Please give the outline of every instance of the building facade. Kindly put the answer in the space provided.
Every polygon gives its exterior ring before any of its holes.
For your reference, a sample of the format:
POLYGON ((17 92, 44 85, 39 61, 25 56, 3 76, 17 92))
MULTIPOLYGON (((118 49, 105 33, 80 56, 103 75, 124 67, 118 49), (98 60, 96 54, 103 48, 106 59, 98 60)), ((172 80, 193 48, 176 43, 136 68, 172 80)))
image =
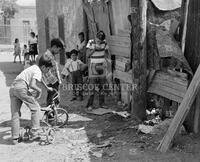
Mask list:
POLYGON ((34 6, 18 6, 17 12, 15 13, 14 18, 10 19, 6 19, 2 17, 0 19, 0 44, 13 44, 13 43, 16 37, 17 38, 19 39, 21 44, 27 44, 28 42, 29 35, 31 31, 35 32, 37 35, 37 26, 36 11, 36 7, 34 6))
MULTIPOLYGON (((38 25, 39 47, 40 53, 43 53, 50 45, 50 40, 53 38, 58 37, 62 39, 65 43, 66 47, 66 51, 68 51, 76 47, 76 46, 78 39, 78 33, 83 31, 83 17, 82 0, 41 0, 36 0, 37 21, 38 25)), ((60 58, 61 62, 61 64, 64 64, 65 59, 63 53, 60 58)))
POLYGON ((11 19, 10 23, 11 31, 11 41, 13 42, 15 38, 17 38, 19 39, 21 44, 27 44, 28 42, 30 32, 35 32, 37 35, 37 26, 36 11, 36 7, 34 6, 19 6, 18 12, 15 15, 14 19, 11 19))

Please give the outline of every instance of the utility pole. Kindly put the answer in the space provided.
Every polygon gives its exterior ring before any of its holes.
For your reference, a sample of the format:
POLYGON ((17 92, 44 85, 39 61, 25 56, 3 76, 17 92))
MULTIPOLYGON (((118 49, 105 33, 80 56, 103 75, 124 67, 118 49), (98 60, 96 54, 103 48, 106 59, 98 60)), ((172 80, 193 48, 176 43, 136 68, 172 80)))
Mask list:
POLYGON ((146 117, 146 91, 147 79, 146 81, 147 73, 147 66, 146 45, 146 28, 147 8, 147 1, 145 0, 132 0, 131 3, 131 12, 132 32, 131 30, 132 49, 131 53, 132 57, 132 76, 134 89, 132 92, 132 106, 131 111, 132 115, 137 117, 143 121, 146 117))

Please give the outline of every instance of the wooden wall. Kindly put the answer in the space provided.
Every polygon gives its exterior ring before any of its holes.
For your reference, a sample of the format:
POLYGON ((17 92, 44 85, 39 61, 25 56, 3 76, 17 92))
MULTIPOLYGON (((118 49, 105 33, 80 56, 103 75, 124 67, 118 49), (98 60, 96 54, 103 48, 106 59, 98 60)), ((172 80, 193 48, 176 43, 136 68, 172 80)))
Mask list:
POLYGON ((198 0, 190 0, 189 6, 188 21, 187 27, 186 42, 185 51, 185 55, 194 73, 196 70, 200 62, 200 17, 199 19, 200 11, 200 1, 198 0))
POLYGON ((116 0, 114 1, 110 1, 109 3, 105 3, 101 2, 101 4, 96 4, 88 5, 90 4, 85 2, 85 6, 84 9, 85 9, 88 20, 89 34, 89 38, 92 39, 94 38, 94 33, 95 29, 93 29, 96 24, 96 30, 103 30, 106 34, 106 39, 108 42, 111 54, 114 55, 126 57, 130 57, 130 25, 128 21, 127 17, 129 14, 130 8, 129 10, 130 6, 129 0, 125 1, 120 0, 116 0))
MULTIPOLYGON (((199 19, 200 11, 200 1, 198 0, 190 0, 189 3, 188 17, 187 28, 186 37, 185 52, 185 56, 189 63, 194 73, 196 71, 198 66, 199 66, 200 60, 200 17, 199 19)), ((196 133, 199 132, 200 128, 200 121, 199 117, 200 113, 199 110, 200 96, 200 92, 199 92, 194 103, 190 112, 190 113, 186 119, 186 123, 188 126, 189 127, 194 129, 195 134, 196 133), (194 128, 193 126, 194 124, 194 128)), ((193 131, 194 130, 189 130, 189 131, 193 131)))

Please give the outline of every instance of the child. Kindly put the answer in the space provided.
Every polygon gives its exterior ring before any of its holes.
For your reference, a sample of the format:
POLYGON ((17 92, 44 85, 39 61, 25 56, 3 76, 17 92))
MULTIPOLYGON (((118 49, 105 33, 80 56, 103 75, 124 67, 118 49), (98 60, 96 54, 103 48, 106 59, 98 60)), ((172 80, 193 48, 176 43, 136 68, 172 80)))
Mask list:
POLYGON ((27 45, 24 45, 24 48, 22 52, 22 56, 24 56, 24 64, 25 66, 25 61, 28 61, 29 59, 29 55, 27 47, 27 45))
POLYGON ((71 54, 71 58, 70 60, 66 62, 65 67, 64 66, 65 71, 67 71, 70 76, 71 74, 73 89, 73 96, 71 100, 72 101, 76 100, 77 98, 78 97, 81 102, 83 100, 82 91, 82 81, 83 83, 81 68, 83 64, 84 66, 83 62, 78 59, 78 51, 74 49, 70 52, 71 54))
MULTIPOLYGON (((71 82, 70 74, 66 67, 64 67, 61 73, 62 77, 62 79, 68 83, 71 82)), ((69 52, 67 52, 65 53, 66 57, 66 61, 65 65, 67 66, 67 62, 71 60, 71 53, 69 52)))
POLYGON ((20 53, 21 55, 21 50, 19 40, 20 39, 16 38, 14 44, 14 63, 16 63, 16 57, 19 56, 20 64, 21 62, 21 58, 20 53))
MULTIPOLYGON (((105 103, 105 99, 104 94, 105 92, 103 88, 104 88, 104 84, 106 83, 106 77, 108 69, 107 57, 108 51, 108 46, 105 40, 105 34, 103 31, 99 31, 96 35, 95 41, 93 40, 89 41, 87 46, 90 50, 88 54, 88 56, 90 59, 89 76, 90 84, 97 85, 99 90, 99 106, 102 107, 103 107, 105 103)), ((93 109, 93 105, 95 93, 96 93, 95 88, 93 88, 87 104, 86 106, 88 110, 92 110, 93 109)))
POLYGON ((35 60, 35 56, 38 55, 37 44, 37 39, 34 32, 31 32, 30 34, 30 38, 28 42, 29 46, 29 51, 31 58, 32 62, 33 62, 37 61, 35 60))
MULTIPOLYGON (((42 90, 35 84, 42 81, 42 73, 46 73, 52 65, 52 63, 43 59, 40 59, 38 65, 34 65, 22 71, 16 78, 12 84, 9 92, 10 96, 11 105, 12 123, 12 130, 11 128, 12 136, 12 141, 14 145, 18 143, 19 141, 19 137, 20 123, 19 118, 21 115, 20 111, 22 103, 26 104, 26 106, 30 109, 31 113, 32 128, 31 132, 33 136, 33 139, 37 137, 38 129, 40 127, 39 110, 40 107, 38 103, 34 97, 30 94, 29 90, 30 88, 37 92, 36 93, 36 98, 40 98, 42 90)), ((43 83, 46 88, 47 89, 52 91, 52 88, 47 87, 44 83, 43 83)))
MULTIPOLYGON (((46 84, 50 87, 54 88, 59 94, 59 88, 62 82, 61 83, 60 71, 59 73, 59 68, 58 64, 56 60, 56 55, 57 55, 64 49, 64 45, 63 41, 58 38, 53 38, 55 39, 52 39, 50 44, 51 44, 50 48, 40 57, 42 57, 46 60, 50 60, 52 62, 53 66, 48 72, 43 75, 43 78, 46 84)), ((47 97, 46 102, 48 107, 52 102, 53 100, 53 96, 55 95, 55 92, 49 91, 47 91, 47 97)))
POLYGON ((78 35, 79 41, 77 45, 78 55, 78 59, 79 59, 84 63, 86 63, 86 44, 85 37, 83 32, 80 32, 78 35))

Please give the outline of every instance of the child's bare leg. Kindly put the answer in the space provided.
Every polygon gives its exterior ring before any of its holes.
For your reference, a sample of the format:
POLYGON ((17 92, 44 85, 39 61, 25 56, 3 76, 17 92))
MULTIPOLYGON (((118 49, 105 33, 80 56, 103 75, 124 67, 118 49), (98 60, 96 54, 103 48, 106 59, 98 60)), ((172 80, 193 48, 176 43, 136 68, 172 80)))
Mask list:
POLYGON ((19 54, 19 58, 21 64, 21 56, 19 54))
POLYGON ((17 56, 15 54, 14 59, 14 64, 16 62, 16 58, 17 56))

